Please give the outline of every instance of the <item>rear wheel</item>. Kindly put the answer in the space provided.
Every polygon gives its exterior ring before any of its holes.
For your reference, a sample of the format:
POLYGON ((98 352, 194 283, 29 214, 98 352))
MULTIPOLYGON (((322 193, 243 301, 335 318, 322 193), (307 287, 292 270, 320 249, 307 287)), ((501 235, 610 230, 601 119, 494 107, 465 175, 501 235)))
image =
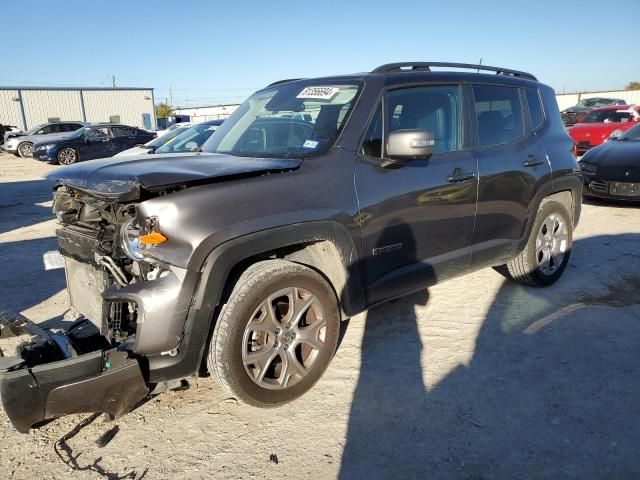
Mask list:
POLYGON ((18 155, 23 158, 31 157, 33 153, 33 144, 30 142, 22 142, 24 143, 20 143, 17 149, 18 155))
POLYGON ((331 287, 318 273, 304 266, 281 260, 269 260, 252 265, 240 277, 221 312, 213 333, 207 361, 208 369, 233 396, 254 406, 269 407, 289 402, 307 392, 321 376, 331 361, 337 345, 340 319, 336 297, 331 287))
POLYGON ((58 163, 62 165, 69 165, 75 163, 78 159, 77 153, 74 149, 70 148, 62 148, 57 156, 58 163))
POLYGON ((509 278, 524 284, 539 287, 551 285, 560 278, 568 263, 571 252, 573 227, 571 217, 565 206, 559 202, 549 201, 544 203, 539 210, 536 219, 525 248, 519 255, 505 265, 497 268, 499 272, 504 274, 509 278))

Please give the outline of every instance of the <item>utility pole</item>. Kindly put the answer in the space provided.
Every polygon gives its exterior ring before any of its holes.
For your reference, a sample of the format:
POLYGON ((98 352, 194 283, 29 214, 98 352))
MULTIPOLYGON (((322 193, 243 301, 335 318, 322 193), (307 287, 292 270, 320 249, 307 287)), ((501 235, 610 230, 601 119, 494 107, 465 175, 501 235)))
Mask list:
POLYGON ((112 87, 115 88, 116 86, 116 79, 115 75, 110 76, 112 77, 112 87))
POLYGON ((169 88, 170 105, 171 106, 173 106, 173 101, 172 90, 172 86, 170 83, 169 88))

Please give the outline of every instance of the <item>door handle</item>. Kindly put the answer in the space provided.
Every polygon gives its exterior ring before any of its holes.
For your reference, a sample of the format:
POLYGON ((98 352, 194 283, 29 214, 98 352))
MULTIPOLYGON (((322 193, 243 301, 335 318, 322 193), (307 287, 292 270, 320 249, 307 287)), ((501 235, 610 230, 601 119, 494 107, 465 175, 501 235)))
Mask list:
POLYGON ((539 159, 536 157, 532 155, 530 155, 527 160, 524 161, 522 165, 525 167, 533 167, 541 165, 545 162, 544 161, 539 159))
POLYGON ((447 177, 447 183, 456 183, 466 181, 475 178, 475 172, 462 172, 460 168, 456 168, 452 173, 452 174, 447 177))

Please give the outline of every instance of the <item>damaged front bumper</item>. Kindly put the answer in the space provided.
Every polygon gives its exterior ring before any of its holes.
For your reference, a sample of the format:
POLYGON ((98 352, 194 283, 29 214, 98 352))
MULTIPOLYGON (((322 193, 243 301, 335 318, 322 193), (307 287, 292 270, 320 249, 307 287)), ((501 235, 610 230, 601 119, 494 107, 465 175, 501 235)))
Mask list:
POLYGON ((119 348, 109 348, 100 342, 101 336, 88 334, 82 324, 73 331, 71 326, 68 334, 57 331, 44 329, 20 315, 0 312, 0 339, 25 336, 26 342, 17 348, 21 355, 8 357, 0 355, 0 395, 5 412, 16 429, 26 434, 32 426, 43 421, 74 413, 106 412, 116 418, 128 412, 149 393, 138 359, 130 357, 129 351, 119 348))

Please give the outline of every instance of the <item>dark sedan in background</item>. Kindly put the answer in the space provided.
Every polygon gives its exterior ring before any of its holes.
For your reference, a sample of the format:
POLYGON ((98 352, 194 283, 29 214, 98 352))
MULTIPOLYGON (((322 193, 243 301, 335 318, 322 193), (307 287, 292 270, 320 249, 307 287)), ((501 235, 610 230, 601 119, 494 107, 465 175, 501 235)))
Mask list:
POLYGON ((146 143, 156 137, 156 133, 133 127, 116 124, 100 124, 82 128, 67 136, 51 139, 34 145, 32 156, 38 160, 65 165, 73 164, 79 161, 109 157, 134 146, 146 143))
POLYGON ((596 197, 627 201, 633 201, 640 202, 640 125, 636 125, 619 136, 611 139, 605 143, 588 151, 579 162, 583 175, 584 183, 583 194, 588 197, 596 197))

